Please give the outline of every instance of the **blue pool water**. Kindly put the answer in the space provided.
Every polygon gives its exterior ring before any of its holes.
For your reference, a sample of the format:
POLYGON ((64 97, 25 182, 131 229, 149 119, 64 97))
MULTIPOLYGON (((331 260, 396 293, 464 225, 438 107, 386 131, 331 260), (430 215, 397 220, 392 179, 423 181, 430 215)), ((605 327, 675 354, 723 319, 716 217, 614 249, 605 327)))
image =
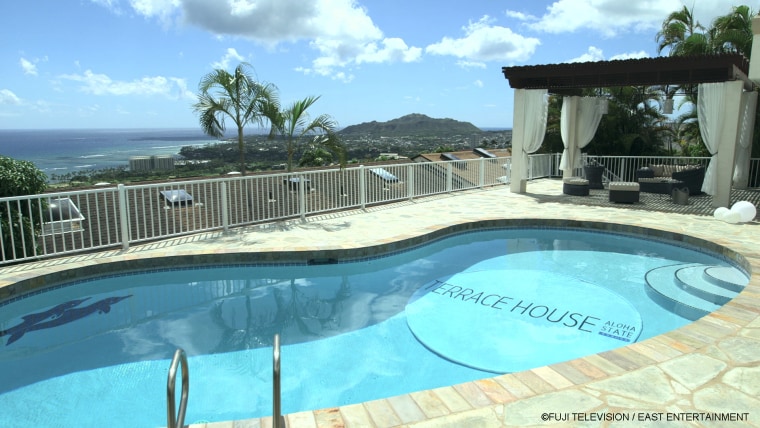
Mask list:
POLYGON ((186 424, 270 416, 272 407, 272 341, 275 333, 281 334, 283 413, 289 413, 355 403, 489 377, 498 372, 522 370, 587 355, 654 336, 692 322, 658 306, 648 295, 644 278, 652 269, 681 264, 700 264, 733 268, 728 262, 701 251, 627 236, 561 229, 498 229, 459 234, 393 255, 346 263, 243 266, 239 265, 167 270, 114 276, 65 285, 0 304, 0 426, 70 427, 75 426, 150 427, 166 425, 166 375, 175 348, 182 347, 189 355, 190 389, 186 424))

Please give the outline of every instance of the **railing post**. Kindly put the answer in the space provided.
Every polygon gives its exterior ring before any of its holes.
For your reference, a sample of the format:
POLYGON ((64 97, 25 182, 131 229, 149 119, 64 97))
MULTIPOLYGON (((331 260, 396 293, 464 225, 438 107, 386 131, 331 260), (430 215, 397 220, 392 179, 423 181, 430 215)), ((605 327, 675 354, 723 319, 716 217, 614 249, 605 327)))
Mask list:
POLYGON ((127 200, 126 187, 122 184, 118 184, 117 189, 119 212, 119 218, 122 243, 122 249, 126 251, 129 247, 130 237, 130 229, 128 212, 127 207, 127 200))
POLYGON ((358 169, 359 169, 359 188, 360 206, 362 210, 366 208, 366 186, 365 167, 361 164, 358 169))
POLYGON ((223 233, 227 233, 229 228, 229 214, 230 206, 228 202, 227 181, 222 180, 220 184, 221 200, 221 209, 222 219, 223 233))
POLYGON ((407 184, 408 198, 410 201, 413 200, 414 196, 414 168, 413 164, 411 164, 407 166, 408 171, 407 172, 407 184))
POLYGON ((302 222, 304 222, 306 218, 307 203, 306 198, 306 190, 305 177, 303 174, 299 174, 298 179, 298 189, 299 207, 300 217, 302 222))
POLYGON ((529 180, 533 179, 534 173, 533 168, 534 164, 534 160, 532 156, 528 156, 528 162, 527 169, 528 173, 527 176, 528 180, 529 180))
POLYGON ((446 162, 446 192, 450 194, 453 188, 453 162, 446 162))
POLYGON ((479 185, 478 187, 482 189, 485 185, 485 158, 480 158, 479 161, 479 185))

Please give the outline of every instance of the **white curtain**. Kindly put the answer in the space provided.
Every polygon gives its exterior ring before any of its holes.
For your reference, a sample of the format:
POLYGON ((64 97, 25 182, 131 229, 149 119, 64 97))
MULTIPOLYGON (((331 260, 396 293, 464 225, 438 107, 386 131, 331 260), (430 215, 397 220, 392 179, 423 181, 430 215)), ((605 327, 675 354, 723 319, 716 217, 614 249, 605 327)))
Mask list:
POLYGON ((702 191, 709 195, 713 195, 716 193, 717 177, 715 170, 717 163, 718 140, 723 131, 724 121, 723 114, 725 110, 725 83, 703 83, 698 85, 698 104, 697 109, 699 126, 702 139, 708 150, 712 156, 705 173, 705 178, 703 182, 702 191))
POLYGON ((570 137, 571 129, 573 129, 569 116, 570 116, 570 107, 572 97, 564 97, 561 109, 561 119, 560 126, 561 136, 564 147, 560 162, 559 169, 563 171, 569 169, 569 162, 570 150, 569 146, 571 142, 570 137))
POLYGON ((578 140, 572 141, 570 133, 573 125, 568 120, 569 111, 566 111, 566 105, 571 104, 566 102, 569 97, 564 97, 561 118, 561 135, 565 148, 560 163, 560 169, 565 170, 569 168, 581 168, 583 165, 582 160, 581 149, 588 145, 593 138, 603 115, 603 107, 607 101, 603 98, 589 97, 585 97, 578 99, 578 106, 575 121, 576 136, 578 140), (569 158, 571 150, 573 165, 569 165, 569 158))
POLYGON ((544 138, 546 130, 548 109, 548 91, 545 89, 536 89, 534 90, 525 90, 524 97, 525 112, 524 119, 524 137, 522 157, 521 161, 523 166, 522 171, 523 179, 528 179, 529 161, 528 155, 535 152, 540 148, 544 138))
POLYGON ((748 183, 751 151, 751 141, 753 136, 754 126, 754 117, 756 110, 758 92, 752 91, 742 93, 741 116, 737 151, 735 157, 735 163, 733 181, 733 187, 746 188, 748 183))

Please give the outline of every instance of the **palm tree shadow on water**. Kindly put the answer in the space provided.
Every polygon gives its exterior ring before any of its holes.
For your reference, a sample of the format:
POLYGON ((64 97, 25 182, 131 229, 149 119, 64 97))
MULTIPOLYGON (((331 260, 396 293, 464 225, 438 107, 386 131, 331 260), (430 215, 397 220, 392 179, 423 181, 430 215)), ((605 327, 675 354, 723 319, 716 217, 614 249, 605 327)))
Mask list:
POLYGON ((243 329, 230 325, 224 316, 225 301, 216 302, 212 311, 212 320, 222 331, 219 343, 210 353, 228 352, 236 350, 253 349, 272 346, 275 334, 279 334, 289 344, 323 338, 336 334, 341 326, 343 302, 352 296, 348 276, 343 275, 340 285, 332 297, 325 298, 308 294, 301 290, 295 278, 290 278, 287 293, 277 287, 272 290, 274 302, 273 309, 268 311, 255 310, 253 303, 254 297, 246 293, 245 300, 246 321, 243 329))
POLYGON ((274 335, 279 334, 290 344, 330 337, 356 327, 344 325, 342 312, 344 301, 352 296, 349 278, 344 275, 334 287, 304 287, 298 284, 298 277, 289 278, 285 284, 282 279, 264 280, 246 280, 243 288, 226 290, 206 301, 199 301, 159 313, 160 309, 134 310, 140 303, 133 300, 142 289, 135 288, 136 293, 103 298, 86 304, 91 297, 71 300, 48 309, 27 314, 7 325, 0 323, 0 339, 9 338, 0 349, 0 394, 30 384, 70 373, 145 361, 169 359, 178 346, 190 350, 188 356, 225 353, 272 346, 274 335), (244 300, 244 321, 238 323, 233 313, 244 300), (58 343, 44 342, 55 336, 58 343), (122 303, 131 301, 133 308, 122 303))

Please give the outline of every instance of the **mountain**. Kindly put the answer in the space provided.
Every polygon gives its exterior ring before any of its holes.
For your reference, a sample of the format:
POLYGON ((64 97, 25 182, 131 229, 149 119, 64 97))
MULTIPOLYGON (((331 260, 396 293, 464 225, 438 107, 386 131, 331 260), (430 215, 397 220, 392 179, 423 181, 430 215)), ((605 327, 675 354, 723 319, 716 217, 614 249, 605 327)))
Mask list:
POLYGON ((346 127, 339 132, 343 135, 378 135, 390 137, 409 136, 418 136, 433 135, 437 136, 448 135, 467 135, 475 133, 480 133, 484 132, 469 122, 463 122, 447 118, 443 119, 431 118, 422 114, 410 114, 405 116, 385 122, 372 121, 346 127))

